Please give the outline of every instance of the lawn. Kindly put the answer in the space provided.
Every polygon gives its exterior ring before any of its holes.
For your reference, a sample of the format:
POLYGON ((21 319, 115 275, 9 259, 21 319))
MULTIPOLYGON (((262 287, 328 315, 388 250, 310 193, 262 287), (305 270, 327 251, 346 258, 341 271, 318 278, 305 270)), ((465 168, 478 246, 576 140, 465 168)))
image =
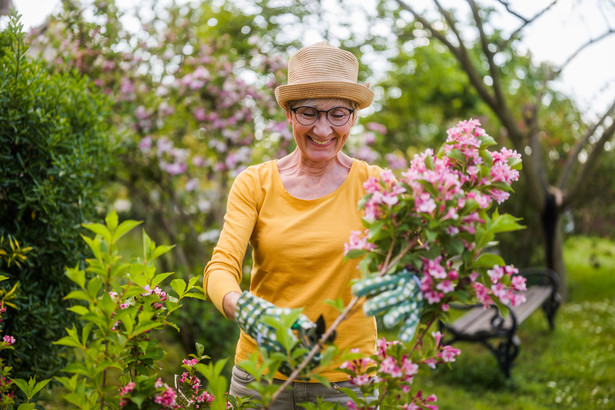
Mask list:
POLYGON ((436 393, 440 410, 455 409, 542 409, 561 408, 592 409, 615 409, 615 353, 614 349, 615 323, 615 277, 612 267, 615 261, 615 244, 604 239, 575 237, 568 240, 565 246, 565 254, 568 273, 569 298, 560 308, 556 317, 556 329, 551 333, 542 312, 536 311, 520 328, 521 350, 509 380, 505 379, 499 371, 493 355, 483 347, 476 344, 460 343, 455 346, 462 349, 462 355, 451 369, 447 368, 438 369, 429 377, 423 377, 416 381, 425 394, 436 393))

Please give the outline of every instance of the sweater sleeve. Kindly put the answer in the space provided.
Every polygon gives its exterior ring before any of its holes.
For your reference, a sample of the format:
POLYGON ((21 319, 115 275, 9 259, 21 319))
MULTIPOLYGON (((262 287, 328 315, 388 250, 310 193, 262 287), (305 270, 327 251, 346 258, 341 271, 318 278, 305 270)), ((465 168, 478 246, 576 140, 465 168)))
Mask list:
POLYGON ((203 285, 205 292, 218 310, 224 314, 222 302, 226 294, 233 291, 241 292, 241 286, 243 262, 246 250, 258 216, 258 175, 254 168, 249 168, 237 176, 232 186, 229 194, 223 228, 211 259, 205 268, 203 285))

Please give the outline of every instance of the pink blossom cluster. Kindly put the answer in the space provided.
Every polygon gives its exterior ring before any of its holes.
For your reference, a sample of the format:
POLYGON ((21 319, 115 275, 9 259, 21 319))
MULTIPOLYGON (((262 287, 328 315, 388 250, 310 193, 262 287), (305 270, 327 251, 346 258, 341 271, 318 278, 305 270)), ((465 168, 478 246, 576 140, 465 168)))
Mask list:
MULTIPOLYGON (((348 360, 341 364, 339 368, 344 369, 350 374, 350 383, 357 386, 363 386, 374 383, 376 380, 376 376, 368 374, 370 369, 376 366, 376 362, 371 358, 362 356, 354 359, 348 360)), ((350 353, 359 353, 359 349, 351 349, 350 353)))
POLYGON ((391 207, 399 202, 400 196, 406 192, 406 188, 398 183, 390 170, 384 170, 381 174, 379 178, 373 177, 368 178, 364 184, 364 188, 369 198, 364 207, 364 214, 363 219, 368 222, 372 223, 384 215, 391 207))
POLYGON ((164 408, 173 409, 177 408, 176 403, 177 394, 175 390, 170 387, 159 378, 158 378, 154 385, 155 388, 162 391, 154 395, 154 402, 161 405, 163 409, 164 408))
POLYGON ((508 305, 517 306, 525 302, 526 298, 523 293, 526 289, 526 281, 525 277, 518 275, 518 270, 512 266, 495 266, 487 272, 492 285, 489 288, 482 283, 476 281, 479 274, 475 272, 470 275, 472 286, 479 301, 487 308, 493 304, 493 296, 497 297, 503 304, 508 305))
POLYGON ((3 338, 3 343, 4 343, 9 346, 15 344, 16 340, 13 336, 8 335, 4 335, 3 338))
POLYGON ((353 250, 363 250, 370 251, 376 248, 375 244, 372 243, 367 240, 369 230, 361 231, 356 231, 351 231, 349 241, 344 244, 344 255, 348 255, 349 252, 353 250))
MULTIPOLYGON (((515 151, 504 148, 499 151, 492 152, 484 148, 494 142, 481 127, 478 120, 471 119, 460 123, 448 130, 447 140, 438 153, 428 149, 412 158, 408 169, 401 173, 401 177, 398 181, 389 170, 383 171, 379 178, 370 177, 364 184, 366 195, 362 203, 363 219, 368 225, 384 221, 392 236, 418 235, 420 240, 414 250, 420 255, 427 253, 430 257, 420 256, 415 267, 421 274, 421 290, 428 304, 442 303, 442 310, 448 310, 447 301, 457 288, 462 275, 456 255, 445 249, 443 243, 454 241, 466 251, 476 250, 475 235, 485 224, 485 213, 495 202, 499 203, 507 198, 511 183, 519 179, 519 171, 514 167, 520 160, 520 155, 515 151), (405 227, 411 232, 395 232, 397 226, 405 227)), ((500 297, 504 303, 520 303, 524 298, 516 292, 521 289, 520 279, 515 279, 517 285, 507 286, 510 281, 494 281, 488 290, 472 279, 472 287, 480 301, 485 301, 493 295, 500 297)), ((352 232, 349 241, 345 246, 345 253, 355 250, 374 252, 378 250, 368 236, 369 229, 352 232)), ((513 267, 494 267, 509 272, 513 267)))
MULTIPOLYGON (((120 389, 120 397, 122 397, 128 394, 133 391, 136 386, 135 382, 130 381, 132 382, 127 383, 124 387, 120 389)), ((120 408, 124 407, 128 404, 128 400, 124 398, 123 397, 120 401, 120 408)))
POLYGON ((387 341, 383 338, 377 341, 377 349, 380 362, 380 367, 378 371, 378 374, 381 380, 386 379, 396 379, 404 393, 408 393, 414 378, 418 371, 418 364, 414 363, 405 353, 399 358, 389 355, 389 348, 400 343, 397 341, 387 341))
POLYGON ((146 291, 140 295, 143 297, 145 297, 153 294, 158 296, 158 300, 152 302, 152 306, 156 309, 162 309, 163 307, 162 303, 160 302, 163 302, 167 300, 167 294, 163 290, 156 286, 155 287, 154 289, 150 289, 150 288, 149 284, 142 288, 146 291))
MULTIPOLYGON (((190 374, 189 372, 184 372, 180 378, 180 382, 184 385, 186 385, 191 392, 191 398, 188 399, 187 405, 194 405, 198 409, 202 403, 203 404, 207 405, 213 402, 215 397, 208 392, 204 391, 199 394, 199 390, 201 386, 201 382, 199 378, 190 374)), ((184 362, 184 365, 186 361, 192 362, 194 360, 198 363, 198 359, 187 360, 187 358, 184 362)))
MULTIPOLYGON (((366 387, 374 387, 376 382, 390 391, 399 391, 397 398, 403 403, 402 397, 408 397, 407 403, 400 404, 400 408, 409 409, 418 409, 423 408, 434 410, 438 407, 433 404, 436 400, 436 395, 431 395, 425 398, 420 390, 412 396, 411 388, 414 378, 419 369, 419 364, 414 362, 409 356, 410 352, 404 350, 404 345, 398 341, 388 341, 384 338, 377 340, 377 354, 371 357, 354 358, 343 363, 340 368, 349 374, 351 384, 362 387, 362 391, 366 387)), ((349 400, 345 405, 350 409, 360 410, 374 409, 368 404, 349 400)), ((449 359, 448 349, 439 349, 437 353, 442 355, 433 361, 449 359)))
POLYGON ((450 363, 455 361, 457 356, 459 356, 461 352, 460 349, 454 348, 449 345, 443 345, 441 342, 444 336, 438 331, 433 331, 432 335, 435 341, 435 345, 434 349, 436 353, 435 356, 430 357, 422 361, 430 367, 435 368, 437 363, 450 363))

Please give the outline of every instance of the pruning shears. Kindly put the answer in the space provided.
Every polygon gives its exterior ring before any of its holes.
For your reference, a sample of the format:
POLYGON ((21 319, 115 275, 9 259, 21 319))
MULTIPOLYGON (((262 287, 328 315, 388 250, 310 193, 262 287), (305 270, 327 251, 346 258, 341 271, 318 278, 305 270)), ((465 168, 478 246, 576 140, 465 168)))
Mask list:
POLYGON ((297 331, 298 338, 306 348, 310 349, 317 344, 326 342, 331 343, 336 339, 336 330, 326 339, 328 340, 320 341, 326 330, 326 326, 324 316, 320 315, 315 323, 307 323, 297 324, 291 328, 297 331))

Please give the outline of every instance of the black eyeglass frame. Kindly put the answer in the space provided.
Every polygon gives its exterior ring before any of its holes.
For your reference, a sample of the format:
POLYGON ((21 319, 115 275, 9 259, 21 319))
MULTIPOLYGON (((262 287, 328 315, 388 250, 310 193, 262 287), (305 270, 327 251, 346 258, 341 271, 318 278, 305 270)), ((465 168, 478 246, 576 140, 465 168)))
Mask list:
POLYGON ((317 110, 316 108, 309 106, 301 106, 290 108, 290 110, 294 113, 297 120, 301 125, 308 126, 312 125, 318 121, 321 113, 325 113, 325 117, 326 117, 328 121, 332 126, 339 127, 346 125, 356 110, 351 108, 341 106, 332 108, 328 110, 317 110), (298 119, 296 111, 302 108, 308 108, 316 111, 317 115, 313 122, 306 124, 303 123, 298 119), (342 124, 334 124, 329 117, 329 112, 337 109, 343 109, 349 111, 349 115, 346 121, 342 124))

